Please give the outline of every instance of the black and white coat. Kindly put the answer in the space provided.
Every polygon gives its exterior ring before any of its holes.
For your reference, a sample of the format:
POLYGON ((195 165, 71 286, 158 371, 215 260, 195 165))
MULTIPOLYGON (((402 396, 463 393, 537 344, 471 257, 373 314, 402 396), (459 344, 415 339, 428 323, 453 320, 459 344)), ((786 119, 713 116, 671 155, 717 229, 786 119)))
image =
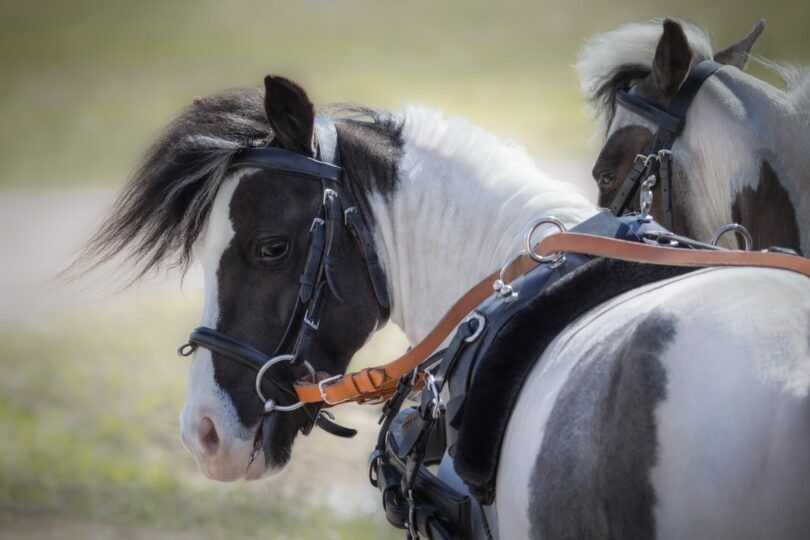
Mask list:
MULTIPOLYGON (((598 307, 568 326, 542 355, 523 386, 503 443, 495 503, 499 538, 800 538, 810 532, 810 280, 784 271, 739 268, 703 270, 635 290, 598 307)), ((525 226, 540 215, 554 215, 569 227, 595 214, 598 208, 573 186, 544 177, 523 149, 461 119, 412 105, 371 124, 337 120, 345 169, 371 228, 386 273, 391 302, 390 319, 414 342, 421 340, 459 295, 518 251, 525 226)), ((145 218, 157 230, 175 222, 182 229, 204 271, 206 296, 202 324, 271 349, 289 312, 286 289, 297 274, 301 243, 306 244, 312 193, 287 187, 292 180, 249 169, 229 174, 220 162, 241 146, 266 144, 273 133, 292 144, 300 127, 313 118, 305 93, 292 85, 294 107, 275 109, 254 92, 205 101, 170 129, 159 144, 175 143, 175 152, 185 144, 213 156, 196 180, 200 187, 183 207, 171 168, 157 166, 171 154, 161 146, 153 151, 117 211, 129 219, 155 211, 150 198, 160 196, 166 213, 145 218), (290 268, 253 256, 254 230, 288 228, 290 268), (206 133, 220 124, 201 121, 211 115, 251 129, 235 142, 231 132, 206 133), (273 116, 300 112, 297 123, 273 116), (137 184, 158 186, 149 193, 137 184), (273 129, 260 129, 268 117, 273 129)), ((252 388, 253 379, 237 365, 200 348, 192 361, 188 392, 181 416, 181 436, 206 475, 216 480, 257 479, 280 470, 288 461, 301 417, 279 416, 269 443, 251 460, 261 407, 252 388)), ((347 255, 338 270, 356 302, 328 304, 311 361, 317 368, 335 372, 345 368, 352 354, 386 319, 376 310, 360 267, 347 255)), ((107 246, 104 239, 128 228, 120 223, 102 232, 96 245, 107 246)), ((537 239, 553 231, 540 229, 537 239)))

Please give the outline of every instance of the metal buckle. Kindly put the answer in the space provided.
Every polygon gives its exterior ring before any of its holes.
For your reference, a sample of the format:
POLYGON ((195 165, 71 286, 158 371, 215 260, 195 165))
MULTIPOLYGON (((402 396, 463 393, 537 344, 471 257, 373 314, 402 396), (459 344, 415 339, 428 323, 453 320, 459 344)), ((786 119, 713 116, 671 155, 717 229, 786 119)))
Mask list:
POLYGON ((428 371, 426 375, 425 383, 428 387, 432 395, 431 402, 431 415, 433 420, 437 420, 444 411, 444 404, 440 396, 440 392, 436 384, 435 378, 432 373, 428 371))
POLYGON ((319 328, 319 321, 313 321, 310 319, 309 310, 306 310, 303 318, 303 322, 309 326, 314 330, 317 331, 319 328))
POLYGON ((330 401, 326 395, 325 390, 325 385, 333 381, 341 379, 343 376, 342 374, 338 374, 321 380, 317 383, 318 388, 322 401, 328 405, 334 406, 349 400, 347 399, 335 402, 330 401))
POLYGON ((324 220, 318 217, 314 217, 313 221, 309 230, 310 234, 311 233, 313 232, 316 225, 316 224, 320 224, 322 226, 325 224, 324 220))
POLYGON ((345 225, 349 225, 348 216, 350 213, 358 213, 358 210, 356 206, 352 206, 347 208, 344 210, 344 223, 345 225))
POLYGON ((324 207, 327 203, 328 199, 331 203, 331 200, 338 197, 338 195, 336 191, 330 188, 326 188, 325 190, 324 188, 323 195, 322 204, 324 207))
POLYGON ((659 159, 659 153, 643 154, 637 154, 636 159, 635 157, 635 162, 642 161, 645 168, 647 167, 650 161, 659 159))

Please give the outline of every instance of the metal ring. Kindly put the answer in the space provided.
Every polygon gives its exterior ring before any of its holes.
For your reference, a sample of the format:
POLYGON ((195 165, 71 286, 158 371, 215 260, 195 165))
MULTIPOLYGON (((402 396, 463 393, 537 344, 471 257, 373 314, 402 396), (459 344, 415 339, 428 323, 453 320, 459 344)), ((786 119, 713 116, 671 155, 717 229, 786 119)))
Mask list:
POLYGON ((743 238, 745 246, 743 251, 750 251, 753 246, 753 239, 749 230, 745 227, 737 223, 731 223, 718 228, 717 230, 711 238, 710 243, 712 246, 716 246, 720 239, 726 234, 733 231, 739 234, 743 238))
POLYGON ((196 343, 188 342, 178 347, 178 355, 183 357, 187 357, 194 353, 197 347, 196 343))
POLYGON ((524 238, 524 249, 534 261, 542 264, 546 263, 555 264, 561 263, 564 256, 563 252, 558 252, 545 256, 536 255, 531 244, 532 237, 536 231, 541 225, 548 224, 556 226, 563 233, 567 232, 565 225, 559 220, 553 216, 549 216, 538 219, 533 222, 524 238))
POLYGON ((476 341, 483 331, 486 324, 486 320, 478 311, 473 311, 462 323, 468 324, 474 320, 478 322, 475 329, 471 335, 464 338, 464 342, 471 343, 476 341))
MULTIPOLYGON (((258 396, 264 404, 266 413, 275 410, 282 412, 287 412, 295 410, 303 406, 304 404, 301 400, 291 405, 278 405, 271 399, 265 397, 261 389, 261 384, 264 376, 268 369, 283 361, 292 361, 296 356, 292 354, 282 354, 274 357, 267 361, 260 369, 255 380, 255 389, 258 396)), ((304 366, 309 372, 311 376, 315 377, 315 371, 309 362, 304 361, 304 366)))

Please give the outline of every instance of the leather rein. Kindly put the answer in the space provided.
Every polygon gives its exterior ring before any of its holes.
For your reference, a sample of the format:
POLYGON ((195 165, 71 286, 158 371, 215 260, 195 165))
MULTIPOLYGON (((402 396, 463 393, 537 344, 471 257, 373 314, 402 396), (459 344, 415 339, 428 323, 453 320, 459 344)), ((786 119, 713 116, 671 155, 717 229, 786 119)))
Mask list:
POLYGON ((633 166, 624 179, 620 188, 609 207, 611 213, 618 217, 630 210, 643 181, 649 181, 649 188, 656 182, 660 182, 663 208, 657 219, 665 228, 671 231, 675 230, 672 201, 672 148, 676 139, 680 136, 686 125, 686 114, 698 92, 706 80, 724 65, 712 60, 705 60, 693 66, 680 88, 670 101, 666 108, 662 108, 636 95, 626 91, 619 91, 616 96, 617 104, 648 120, 659 127, 653 138, 641 153, 636 156, 633 166))

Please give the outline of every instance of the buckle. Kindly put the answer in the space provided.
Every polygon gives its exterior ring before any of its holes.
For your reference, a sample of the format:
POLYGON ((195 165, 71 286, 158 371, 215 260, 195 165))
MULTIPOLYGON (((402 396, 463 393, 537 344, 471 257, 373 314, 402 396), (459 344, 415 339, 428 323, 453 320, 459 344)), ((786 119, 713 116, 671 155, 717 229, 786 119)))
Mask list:
POLYGON ((305 324, 311 328, 316 331, 319 329, 319 321, 315 321, 311 320, 308 308, 304 313, 303 321, 305 324))
POLYGON ((329 406, 333 406, 348 401, 348 399, 343 400, 334 402, 329 400, 326 394, 325 389, 325 385, 329 383, 340 379, 345 375, 339 374, 321 380, 317 383, 318 389, 323 402, 329 406))
POLYGON ((315 228, 316 224, 323 226, 324 224, 324 220, 318 217, 315 217, 311 225, 309 232, 312 233, 315 228))
POLYGON ((344 210, 344 224, 349 225, 349 214, 352 213, 358 213, 358 210, 356 206, 352 206, 347 208, 344 210))

